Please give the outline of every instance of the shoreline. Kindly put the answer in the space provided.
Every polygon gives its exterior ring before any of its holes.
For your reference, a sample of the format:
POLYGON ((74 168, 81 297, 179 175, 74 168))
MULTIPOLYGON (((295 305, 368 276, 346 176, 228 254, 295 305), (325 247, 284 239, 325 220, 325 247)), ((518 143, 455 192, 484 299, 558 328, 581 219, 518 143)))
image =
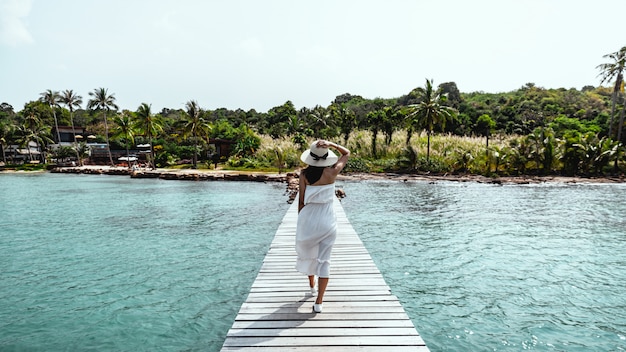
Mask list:
MULTIPOLYGON (((107 175, 125 176, 133 178, 149 178, 167 180, 192 181, 222 181, 271 182, 286 183, 285 194, 288 198, 287 202, 291 204, 297 196, 299 185, 299 170, 282 173, 273 173, 248 171, 182 169, 130 170, 126 167, 118 167, 87 165, 88 166, 64 167, 58 167, 47 171, 43 170, 38 172, 107 175)), ((439 175, 417 174, 381 173, 342 173, 337 177, 338 181, 356 182, 361 181, 382 181, 407 183, 412 182, 469 182, 500 185, 517 185, 551 183, 572 184, 614 184, 626 182, 624 175, 617 177, 575 177, 553 176, 508 176, 488 177, 480 175, 439 175)), ((342 188, 337 188, 336 195, 340 199, 346 196, 342 188)), ((1 170, 0 172, 13 172, 26 173, 30 171, 1 170)))
POLYGON ((448 174, 442 175, 406 174, 387 173, 381 174, 363 174, 356 173, 347 175, 340 175, 338 179, 344 178, 350 180, 391 180, 404 182, 417 181, 425 181, 434 182, 439 181, 462 182, 471 182, 495 184, 529 184, 552 183, 582 184, 603 183, 622 183, 626 182, 624 176, 617 177, 603 176, 605 177, 555 176, 504 176, 490 177, 479 175, 473 175, 469 174, 465 175, 452 175, 448 174))
MULTIPOLYGON (((43 170, 39 172, 86 174, 99 174, 129 176, 133 178, 158 178, 168 180, 190 180, 194 181, 213 180, 225 180, 271 182, 289 182, 290 178, 298 178, 299 170, 282 173, 257 172, 253 171, 180 169, 168 169, 160 168, 153 170, 142 169, 133 171, 125 167, 116 167, 97 165, 87 165, 72 167, 58 167, 47 171, 43 170)), ((579 184, 600 183, 625 183, 626 179, 625 175, 617 176, 589 177, 573 176, 504 176, 488 177, 480 175, 462 174, 448 174, 440 175, 418 174, 382 173, 344 173, 339 174, 337 179, 343 181, 359 181, 382 180, 405 182, 424 181, 433 182, 440 181, 463 182, 471 182, 497 184, 520 184, 557 183, 579 184)), ((0 172, 21 172, 13 170, 0 170, 0 172)), ((26 173, 32 171, 22 171, 26 173)))

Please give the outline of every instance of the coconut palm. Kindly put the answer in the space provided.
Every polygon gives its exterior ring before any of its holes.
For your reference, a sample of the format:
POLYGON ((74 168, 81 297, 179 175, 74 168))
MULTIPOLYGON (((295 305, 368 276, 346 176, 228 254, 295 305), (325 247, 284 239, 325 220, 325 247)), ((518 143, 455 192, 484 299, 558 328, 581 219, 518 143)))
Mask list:
POLYGON ((446 97, 440 89, 434 90, 432 85, 433 81, 427 79, 425 88, 420 87, 415 90, 417 96, 420 100, 420 103, 411 105, 412 112, 407 115, 411 125, 416 125, 417 129, 426 129, 427 133, 427 161, 429 161, 430 149, 430 137, 435 127, 440 127, 444 130, 446 121, 453 118, 456 114, 456 110, 445 105, 446 97))
MULTIPOLYGON (((130 157, 129 153, 130 145, 134 145, 135 126, 133 125, 130 111, 125 110, 120 114, 116 115, 113 119, 116 127, 113 136, 124 139, 126 148, 126 155, 128 159, 130 157)), ((130 160, 127 159, 128 168, 130 169, 131 165, 130 160)))
POLYGON ((381 127, 383 132, 385 136, 385 143, 387 147, 391 144, 393 133, 396 129, 398 125, 398 119, 400 115, 397 110, 392 107, 387 106, 382 109, 384 114, 382 123, 381 127))
POLYGON ((73 136, 74 148, 76 152, 76 156, 80 166, 82 164, 80 157, 76 140, 76 134, 73 116, 74 116, 74 109, 76 108, 80 109, 82 102, 82 97, 74 93, 73 90, 65 90, 61 97, 61 102, 69 109, 70 113, 70 119, 72 130, 73 136))
POLYGON ((605 167, 610 164, 611 159, 618 157, 620 143, 612 141, 612 140, 606 137, 599 138, 597 134, 589 132, 580 138, 580 142, 572 146, 580 149, 582 157, 582 165, 583 171, 587 174, 591 173, 595 175, 600 174, 605 167))
POLYGON ((117 110, 119 108, 115 103, 115 99, 114 94, 108 94, 108 90, 104 88, 98 88, 88 94, 93 97, 88 101, 87 108, 95 110, 102 110, 104 114, 105 134, 105 139, 107 146, 110 165, 113 166, 114 164, 111 153, 109 141, 109 135, 107 117, 107 112, 113 109, 117 110))
POLYGON ((383 125, 385 118, 385 112, 381 109, 372 111, 367 114, 366 120, 370 129, 372 133, 372 155, 375 159, 377 155, 377 140, 378 134, 383 127, 383 125))
POLYGON ((198 141, 201 134, 206 134, 210 128, 210 125, 206 122, 202 116, 202 111, 195 100, 191 100, 186 103, 186 112, 183 121, 183 136, 186 138, 191 137, 194 143, 193 164, 193 169, 197 168, 198 141))
POLYGON ((40 130, 44 123, 39 114, 35 106, 29 106, 23 110, 24 117, 23 124, 23 130, 21 133, 22 138, 26 135, 31 136, 31 140, 35 140, 39 138, 35 134, 40 130))
POLYGON ((154 152, 153 138, 159 133, 163 131, 164 124, 160 115, 156 115, 152 114, 151 110, 151 106, 146 103, 142 103, 139 107, 136 113, 136 127, 138 131, 144 135, 147 139, 150 145, 150 154, 151 158, 150 162, 152 169, 156 168, 154 152))
POLYGON ((57 137, 57 142, 59 145, 61 141, 60 139, 60 135, 58 123, 56 113, 56 109, 59 105, 60 99, 61 101, 61 96, 58 91, 53 91, 49 89, 44 92, 39 94, 41 95, 40 100, 41 101, 49 105, 52 110, 54 119, 57 137))
POLYGON ((489 164, 489 138, 496 126, 496 122, 487 114, 484 114, 478 117, 474 130, 480 135, 486 137, 486 148, 485 150, 487 159, 486 163, 489 164))
POLYGON ((330 116, 326 109, 327 108, 317 105, 309 111, 306 117, 310 122, 310 126, 313 130, 315 136, 322 137, 322 131, 328 128, 328 120, 330 116))
POLYGON ((0 121, 0 151, 2 154, 3 162, 6 166, 6 159, 5 150, 11 135, 13 134, 14 126, 14 125, 3 122, 5 121, 0 121))
POLYGON ((344 137, 344 145, 346 144, 350 134, 355 128, 357 123, 356 120, 356 114, 352 110, 334 102, 329 108, 336 122, 338 122, 340 131, 344 137))
POLYGON ((24 121, 22 126, 18 126, 17 131, 19 144, 22 148, 26 148, 29 154, 29 160, 32 160, 32 153, 30 147, 30 142, 35 142, 41 153, 40 161, 45 162, 46 158, 45 153, 45 146, 53 142, 49 136, 50 134, 50 128, 46 126, 36 113, 34 109, 25 108, 23 112, 25 113, 24 121))
POLYGON ((552 128, 538 127, 530 134, 526 136, 526 139, 530 145, 531 149, 529 157, 533 160, 538 171, 544 174, 548 174, 552 171, 552 167, 555 161, 559 159, 557 152, 557 147, 558 141, 555 136, 554 132, 552 128))
MULTIPOLYGON (((603 58, 607 58, 611 60, 611 62, 598 65, 597 67, 600 71, 601 80, 600 84, 613 80, 615 77, 615 81, 612 96, 612 101, 611 114, 609 126, 609 136, 612 136, 613 122, 615 111, 616 102, 620 91, 622 94, 624 89, 623 85, 624 81, 623 75, 626 64, 626 45, 619 50, 620 51, 604 55, 603 58)), ((620 140, 623 121, 622 117, 617 130, 617 140, 620 140)))

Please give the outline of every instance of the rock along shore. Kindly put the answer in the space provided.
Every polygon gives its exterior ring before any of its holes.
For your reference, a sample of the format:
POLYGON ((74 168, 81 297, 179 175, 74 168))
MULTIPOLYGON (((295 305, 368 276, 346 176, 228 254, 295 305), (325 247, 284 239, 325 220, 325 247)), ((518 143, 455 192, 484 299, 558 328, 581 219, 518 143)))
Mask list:
MULTIPOLYGON (((283 174, 254 172, 243 172, 223 170, 164 169, 149 170, 145 169, 133 170, 123 167, 96 166, 90 165, 79 167, 58 167, 51 170, 52 173, 97 174, 130 176, 132 178, 156 178, 166 180, 199 181, 244 181, 267 182, 279 182, 286 183, 286 193, 289 198, 288 203, 293 202, 298 192, 299 172, 288 172, 283 174)), ((339 175, 338 180, 353 181, 378 180, 385 180, 401 182, 427 181, 432 183, 440 181, 467 182, 487 183, 500 185, 505 184, 532 184, 553 182, 573 184, 606 183, 622 183, 626 182, 624 175, 617 177, 589 177, 534 176, 498 177, 488 177, 477 175, 440 175, 418 174, 374 173, 343 173, 339 175)), ((345 193, 337 196, 341 198, 345 197, 345 193)))
MULTIPOLYGON (((158 178, 166 180, 184 180, 197 181, 224 180, 270 182, 287 182, 292 187, 297 187, 298 171, 279 174, 258 172, 245 172, 222 170, 165 169, 147 170, 148 169, 132 170, 121 167, 97 166, 90 165, 79 167, 58 167, 51 170, 52 173, 103 174, 110 175, 124 175, 133 178, 158 178)), ((375 180, 386 180, 403 182, 422 181, 428 181, 432 182, 441 181, 470 182, 497 184, 526 184, 556 182, 561 183, 621 183, 626 182, 624 175, 609 177, 575 177, 553 176, 513 176, 489 177, 478 175, 447 175, 382 173, 343 173, 339 175, 338 180, 354 181, 375 180)))
POLYGON ((84 166, 80 167, 56 167, 49 172, 56 173, 92 174, 129 176, 132 178, 157 178, 167 180, 179 180, 200 181, 223 180, 247 181, 268 182, 286 182, 289 174, 276 174, 252 172, 246 173, 232 171, 192 170, 187 169, 177 170, 163 169, 149 170, 147 169, 133 170, 121 167, 93 166, 84 166))

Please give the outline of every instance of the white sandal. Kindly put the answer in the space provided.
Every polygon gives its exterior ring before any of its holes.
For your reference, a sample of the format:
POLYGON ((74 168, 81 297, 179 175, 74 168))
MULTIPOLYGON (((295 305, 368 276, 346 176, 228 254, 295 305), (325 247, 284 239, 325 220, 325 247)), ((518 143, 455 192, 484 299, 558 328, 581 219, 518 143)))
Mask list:
POLYGON ((324 304, 314 304, 313 307, 313 311, 316 313, 321 313, 322 311, 322 305, 324 304))

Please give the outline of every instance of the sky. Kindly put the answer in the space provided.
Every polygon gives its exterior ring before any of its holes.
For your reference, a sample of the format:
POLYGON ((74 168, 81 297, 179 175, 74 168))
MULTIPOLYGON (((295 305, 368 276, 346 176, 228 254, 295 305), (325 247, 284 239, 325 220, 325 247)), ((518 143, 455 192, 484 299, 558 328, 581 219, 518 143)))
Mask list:
POLYGON ((10 103, 17 112, 48 89, 56 91, 72 90, 83 97, 84 105, 95 88, 106 88, 120 108, 135 111, 143 103, 150 104, 154 113, 166 108, 183 110, 187 101, 196 100, 202 109, 212 110, 220 108, 266 111, 290 100, 298 110, 303 107, 327 106, 339 95, 348 93, 366 98, 397 98, 425 85, 425 79, 432 79, 435 85, 454 81, 461 92, 510 92, 530 83, 545 88, 577 88, 600 85, 597 65, 611 61, 602 57, 626 45, 626 0, 377 0, 0 0, 0 102, 10 103))

